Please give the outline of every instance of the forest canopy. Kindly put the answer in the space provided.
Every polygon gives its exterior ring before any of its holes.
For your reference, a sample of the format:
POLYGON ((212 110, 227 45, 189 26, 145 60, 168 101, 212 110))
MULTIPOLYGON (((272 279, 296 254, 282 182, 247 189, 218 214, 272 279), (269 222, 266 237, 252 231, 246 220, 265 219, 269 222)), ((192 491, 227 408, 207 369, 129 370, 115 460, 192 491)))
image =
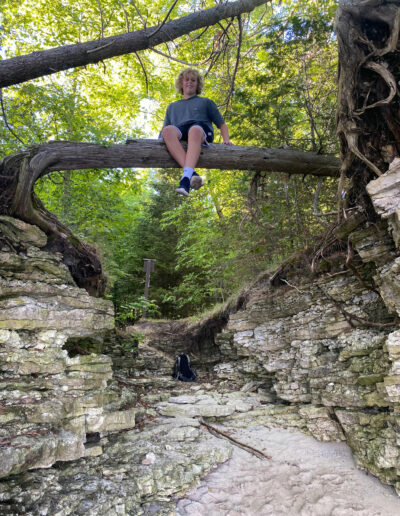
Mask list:
MULTIPOLYGON (((337 68, 337 44, 333 29, 336 6, 334 0, 284 0, 263 3, 250 12, 224 19, 152 47, 34 79, 1 89, 2 123, 0 127, 1 158, 26 146, 57 140, 108 144, 125 142, 129 138, 157 138, 167 105, 178 98, 173 81, 181 69, 192 65, 205 76, 205 95, 215 101, 224 115, 235 144, 286 148, 331 155, 338 155, 335 127, 337 68)), ((205 170, 206 186, 187 199, 178 198, 174 190, 181 171, 177 169, 115 169, 55 172, 36 183, 36 192, 47 208, 80 238, 95 245, 100 253, 108 278, 108 295, 114 299, 121 320, 142 315, 144 283, 143 258, 156 259, 150 287, 151 305, 146 315, 182 317, 195 314, 226 299, 259 273, 308 244, 332 223, 336 207, 336 185, 334 179, 261 172, 205 170)), ((0 16, 1 36, 0 62, 33 52, 91 41, 158 26, 218 5, 211 1, 176 2, 136 0, 3 0, 0 16)))

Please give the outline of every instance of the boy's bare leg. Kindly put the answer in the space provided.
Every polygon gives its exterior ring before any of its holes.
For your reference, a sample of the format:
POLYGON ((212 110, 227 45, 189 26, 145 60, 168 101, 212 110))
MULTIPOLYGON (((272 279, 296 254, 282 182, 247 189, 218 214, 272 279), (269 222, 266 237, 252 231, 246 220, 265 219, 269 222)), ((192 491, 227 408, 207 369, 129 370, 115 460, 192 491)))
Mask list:
POLYGON ((186 153, 179 140, 179 132, 176 127, 172 126, 167 126, 163 128, 162 133, 163 138, 168 150, 171 155, 179 164, 183 168, 185 165, 186 153))
POLYGON ((194 126, 190 128, 188 135, 188 145, 186 154, 186 158, 184 162, 184 166, 187 167, 195 168, 197 164, 200 155, 201 149, 201 145, 204 141, 204 133, 202 129, 198 126, 194 126))
POLYGON ((189 131, 188 136, 188 146, 186 152, 181 144, 179 139, 180 135, 179 130, 173 126, 165 126, 162 131, 163 138, 169 152, 174 159, 180 164, 183 169, 183 174, 176 192, 181 195, 188 196, 191 187, 197 190, 204 184, 202 179, 194 170, 199 158, 201 150, 201 146, 205 138, 203 130, 197 126, 192 127, 189 131))

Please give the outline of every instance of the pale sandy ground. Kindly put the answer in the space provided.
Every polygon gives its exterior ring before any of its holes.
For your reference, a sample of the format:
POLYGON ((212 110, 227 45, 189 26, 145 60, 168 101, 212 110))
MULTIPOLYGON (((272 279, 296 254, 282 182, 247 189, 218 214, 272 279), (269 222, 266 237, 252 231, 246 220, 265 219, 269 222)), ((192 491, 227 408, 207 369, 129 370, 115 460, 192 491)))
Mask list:
MULTIPOLYGON (((177 516, 261 516, 265 515, 338 516, 400 516, 400 499, 391 487, 382 485, 377 479, 356 468, 349 447, 343 443, 322 443, 299 432, 280 429, 269 430, 259 426, 246 429, 234 430, 230 435, 238 440, 261 450, 272 457, 272 460, 262 460, 236 447, 231 460, 218 467, 206 477, 202 484, 177 501, 177 516)), ((226 432, 227 428, 219 427, 226 432)))

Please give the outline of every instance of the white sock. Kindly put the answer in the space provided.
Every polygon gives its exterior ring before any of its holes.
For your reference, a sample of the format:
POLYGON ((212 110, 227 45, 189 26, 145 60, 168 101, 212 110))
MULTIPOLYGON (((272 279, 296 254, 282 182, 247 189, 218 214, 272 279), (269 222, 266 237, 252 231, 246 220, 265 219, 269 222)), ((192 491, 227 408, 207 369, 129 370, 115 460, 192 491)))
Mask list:
POLYGON ((194 172, 194 169, 191 167, 184 167, 183 170, 183 174, 182 178, 186 177, 190 180, 194 172))

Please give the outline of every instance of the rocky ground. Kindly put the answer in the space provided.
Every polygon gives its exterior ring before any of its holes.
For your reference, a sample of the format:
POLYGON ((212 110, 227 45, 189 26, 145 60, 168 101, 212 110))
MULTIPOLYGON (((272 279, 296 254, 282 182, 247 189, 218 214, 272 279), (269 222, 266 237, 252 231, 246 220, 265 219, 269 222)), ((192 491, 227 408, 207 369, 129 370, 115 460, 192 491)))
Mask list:
MULTIPOLYGON (((309 436, 310 414, 302 414, 300 408, 292 405, 272 404, 267 394, 254 382, 243 385, 200 371, 198 381, 191 383, 175 382, 170 375, 172 364, 171 359, 143 345, 136 363, 141 369, 121 369, 115 373, 114 386, 136 411, 136 427, 103 437, 100 433, 93 433, 86 457, 74 462, 58 462, 50 468, 33 470, 2 480, 0 484, 0 514, 8 515, 130 515, 265 515, 269 514, 314 515, 391 515, 400 513, 400 502, 394 491, 356 468, 349 449, 343 442, 322 443, 309 436)), ((315 413, 313 418, 323 425, 325 420, 315 413)))

